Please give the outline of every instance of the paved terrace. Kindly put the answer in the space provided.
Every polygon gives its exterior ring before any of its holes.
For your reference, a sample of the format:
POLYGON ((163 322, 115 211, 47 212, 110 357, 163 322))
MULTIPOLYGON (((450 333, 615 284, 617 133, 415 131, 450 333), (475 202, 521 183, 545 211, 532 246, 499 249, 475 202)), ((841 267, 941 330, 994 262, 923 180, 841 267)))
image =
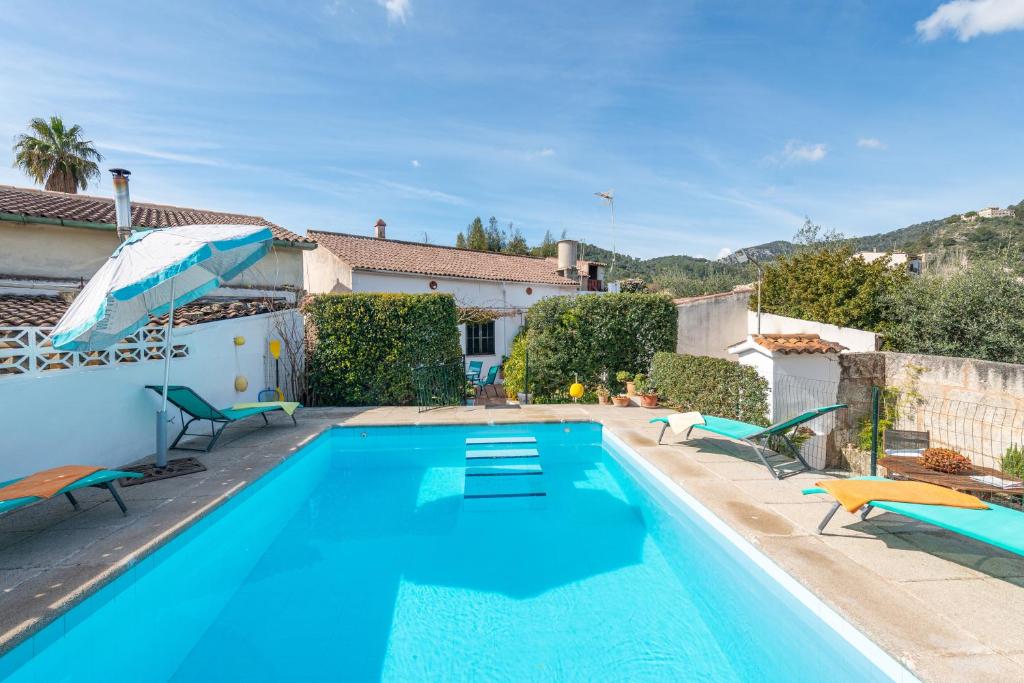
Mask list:
POLYGON ((781 482, 773 480, 761 465, 737 457, 743 448, 716 438, 660 448, 654 442, 658 431, 646 419, 668 411, 571 405, 526 407, 522 409, 451 408, 418 414, 414 408, 308 409, 299 413, 299 428, 232 426, 213 453, 203 456, 208 472, 122 489, 131 513, 124 518, 105 492, 91 489, 76 492, 84 510, 76 515, 63 498, 0 517, 0 651, 5 651, 108 581, 295 452, 304 443, 333 424, 495 423, 592 419, 600 421, 920 677, 935 681, 1020 680, 1024 655, 1024 558, 887 513, 877 513, 866 523, 840 510, 825 536, 817 536, 814 528, 829 506, 821 497, 800 495, 800 489, 823 476, 806 473, 781 482))

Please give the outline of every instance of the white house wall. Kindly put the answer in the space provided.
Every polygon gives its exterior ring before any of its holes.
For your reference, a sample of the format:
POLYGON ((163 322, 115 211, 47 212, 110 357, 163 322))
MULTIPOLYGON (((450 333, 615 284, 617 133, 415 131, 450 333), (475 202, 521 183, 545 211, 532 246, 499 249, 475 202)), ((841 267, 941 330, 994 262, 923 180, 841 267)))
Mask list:
POLYGON ((102 266, 118 245, 116 233, 112 230, 78 228, 0 221, 0 273, 7 275, 19 275, 39 277, 80 278, 89 279, 102 266))
MULTIPOLYGON (((0 377, 0 481, 61 465, 78 464, 118 467, 149 455, 154 451, 155 418, 159 397, 144 385, 162 383, 163 360, 152 360, 129 364, 55 371, 42 376, 0 377)), ((274 315, 298 316, 295 310, 178 328, 174 332, 173 343, 189 345, 189 357, 171 360, 170 383, 189 386, 216 407, 226 407, 238 402, 256 401, 260 390, 264 390, 268 342, 275 334, 274 315), (235 377, 246 376, 249 387, 241 393, 234 389, 235 377), (234 345, 234 336, 243 336, 247 342, 242 346, 234 345)), ((177 409, 167 406, 174 422, 167 427, 171 439, 182 426, 177 409)), ((292 422, 278 413, 270 418, 275 428, 290 429, 292 422)), ((231 426, 220 443, 231 441, 231 426)))
MULTIPOLYGON (((477 307, 507 310, 511 315, 498 318, 495 322, 495 354, 484 356, 470 356, 467 360, 482 361, 484 373, 492 365, 500 363, 502 356, 509 354, 512 341, 523 324, 523 315, 509 309, 524 310, 542 298, 578 293, 574 285, 562 286, 539 284, 449 278, 357 270, 352 272, 352 290, 358 292, 409 293, 452 293, 459 307, 477 307), (437 283, 436 290, 429 287, 431 280, 437 283)), ((460 326, 460 341, 465 352, 465 326, 460 326)))
POLYGON ((352 272, 351 268, 325 247, 321 246, 314 250, 302 252, 305 288, 310 294, 336 293, 352 292, 352 272))
POLYGON ((677 353, 724 358, 735 360, 737 355, 728 353, 727 348, 747 337, 747 309, 752 292, 748 290, 740 290, 726 293, 679 299, 674 301, 677 312, 677 353))
MULTIPOLYGON (((41 224, 0 221, 0 274, 19 276, 72 278, 89 280, 112 254, 119 244, 115 231, 111 229, 73 228, 41 224)), ((267 287, 290 286, 300 290, 303 286, 303 250, 287 247, 274 247, 266 257, 228 284, 267 287)))

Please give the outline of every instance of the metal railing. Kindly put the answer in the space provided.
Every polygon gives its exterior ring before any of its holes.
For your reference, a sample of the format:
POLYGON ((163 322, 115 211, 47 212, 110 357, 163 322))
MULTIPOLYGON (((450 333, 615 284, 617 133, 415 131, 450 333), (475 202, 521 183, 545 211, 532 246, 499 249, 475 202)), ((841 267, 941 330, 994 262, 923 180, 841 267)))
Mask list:
POLYGON ((467 379, 466 381, 465 363, 463 358, 458 358, 440 363, 419 365, 412 368, 413 384, 418 413, 441 407, 465 405, 467 379))

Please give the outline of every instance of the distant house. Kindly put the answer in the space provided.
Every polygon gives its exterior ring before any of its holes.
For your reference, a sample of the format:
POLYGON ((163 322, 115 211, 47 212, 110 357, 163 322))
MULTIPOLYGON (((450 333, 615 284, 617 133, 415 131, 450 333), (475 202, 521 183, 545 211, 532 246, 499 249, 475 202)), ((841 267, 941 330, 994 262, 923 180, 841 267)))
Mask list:
POLYGON ((1015 218, 1015 210, 1010 208, 1004 209, 996 207, 988 207, 978 211, 977 215, 983 218, 995 218, 1004 217, 1015 218))
POLYGON ((576 243, 568 240, 559 243, 560 259, 551 259, 478 251, 386 238, 384 221, 377 221, 374 237, 312 230, 307 233, 321 248, 306 254, 306 289, 311 293, 346 292, 451 293, 464 313, 477 308, 492 320, 460 325, 463 347, 468 360, 482 360, 485 371, 509 353, 512 341, 522 325, 526 309, 540 299, 551 296, 576 294, 580 291, 600 291, 602 264, 585 261, 587 272, 583 275, 576 254, 576 243))
POLYGON ((920 274, 922 269, 922 261, 920 256, 899 252, 862 251, 855 253, 855 256, 861 258, 867 263, 871 263, 882 258, 887 258, 889 266, 894 268, 899 267, 903 267, 909 272, 915 274, 920 274))
MULTIPOLYGON (((101 197, 5 186, 0 187, 0 294, 49 295, 75 291, 97 271, 118 245, 113 199, 101 197)), ((257 216, 136 202, 131 205, 132 227, 152 228, 204 224, 239 224, 267 226, 274 234, 272 254, 231 283, 229 288, 215 293, 251 297, 264 296, 271 292, 293 299, 304 283, 302 252, 316 248, 315 242, 257 216)))

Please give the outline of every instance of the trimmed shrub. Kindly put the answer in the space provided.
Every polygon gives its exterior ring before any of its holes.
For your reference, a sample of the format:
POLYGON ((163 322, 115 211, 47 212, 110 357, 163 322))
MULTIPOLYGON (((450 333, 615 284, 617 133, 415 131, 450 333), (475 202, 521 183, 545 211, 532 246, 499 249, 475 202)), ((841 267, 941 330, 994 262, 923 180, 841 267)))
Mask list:
POLYGON ((457 319, 458 313, 453 296, 445 294, 371 294, 353 293, 320 295, 311 298, 304 308, 312 339, 308 351, 307 367, 310 391, 319 405, 408 405, 415 401, 411 369, 415 365, 448 361, 461 356, 457 319))
POLYGON ((702 356, 660 352, 654 355, 650 376, 660 395, 665 402, 681 411, 696 411, 703 414, 729 418, 760 425, 768 425, 768 383, 753 368, 725 359, 702 356))
POLYGON ((610 384, 616 372, 624 370, 632 374, 648 371, 654 352, 674 350, 676 342, 677 312, 670 298, 662 295, 635 293, 551 297, 541 300, 529 309, 521 339, 517 338, 505 367, 505 386, 510 397, 524 390, 527 350, 529 361, 529 384, 537 402, 556 400, 565 393, 576 377, 591 391, 600 383, 610 384))

